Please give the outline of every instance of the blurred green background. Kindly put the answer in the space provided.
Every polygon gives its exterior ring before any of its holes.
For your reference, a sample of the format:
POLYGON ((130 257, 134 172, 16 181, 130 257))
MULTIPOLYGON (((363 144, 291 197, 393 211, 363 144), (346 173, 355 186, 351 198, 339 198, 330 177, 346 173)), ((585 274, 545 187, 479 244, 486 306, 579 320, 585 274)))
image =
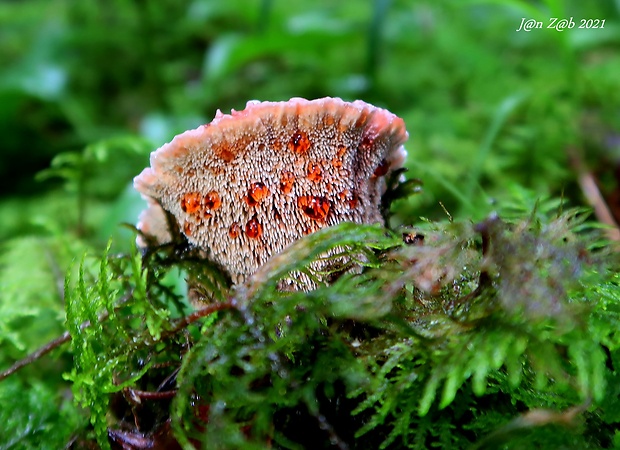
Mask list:
POLYGON ((132 177, 148 164, 148 153, 178 133, 211 120, 216 110, 242 109, 248 99, 285 100, 295 96, 310 98, 336 95, 348 100, 361 99, 389 109, 405 119, 411 137, 408 144, 410 176, 424 180, 424 193, 397 205, 395 224, 415 222, 421 216, 437 219, 445 218, 440 201, 452 215, 479 219, 489 213, 497 202, 528 190, 538 195, 562 195, 573 205, 583 201, 567 151, 576 152, 598 176, 604 191, 613 195, 620 156, 620 2, 611 0, 585 1, 413 1, 395 0, 353 1, 209 0, 148 2, 139 0, 29 0, 0 3, 0 145, 1 239, 41 231, 42 223, 72 230, 101 244, 118 231, 119 221, 133 222, 142 204, 130 187, 132 177), (545 28, 516 32, 523 18, 541 20, 546 28, 552 17, 573 19, 576 27, 560 31, 545 28), (605 19, 604 28, 578 29, 582 19, 605 19), (54 169, 34 178, 61 152, 54 169))

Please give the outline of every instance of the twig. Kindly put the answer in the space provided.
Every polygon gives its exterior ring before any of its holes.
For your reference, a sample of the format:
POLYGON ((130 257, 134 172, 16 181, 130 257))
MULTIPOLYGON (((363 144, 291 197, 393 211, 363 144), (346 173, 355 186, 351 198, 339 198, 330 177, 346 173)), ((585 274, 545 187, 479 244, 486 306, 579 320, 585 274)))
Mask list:
POLYGON ((209 305, 196 311, 191 314, 180 319, 175 323, 171 329, 162 333, 162 339, 172 336, 196 321, 213 313, 219 311, 236 308, 232 301, 220 302, 209 305))
MULTIPOLYGON (((0 382, 27 365, 30 364, 39 359, 56 348, 71 340, 71 334, 66 330, 61 336, 49 342, 24 358, 16 362, 8 369, 0 373, 0 382)), ((91 325, 91 321, 85 321, 80 326, 80 330, 83 330, 91 325)), ((109 313, 105 312, 99 317, 98 321, 101 322, 109 317, 109 313)))
POLYGON ((150 400, 156 400, 169 399, 175 397, 178 391, 177 389, 173 389, 168 391, 146 391, 133 389, 128 387, 124 389, 130 399, 135 403, 141 403, 141 400, 145 399, 150 400))
MULTIPOLYGON (((24 367, 34 362, 50 352, 71 340, 71 336, 67 330, 59 337, 46 344, 24 358, 14 363, 11 367, 0 373, 0 382, 24 367)), ((171 329, 162 334, 162 338, 168 337, 177 333, 182 329, 194 322, 217 311, 231 309, 235 306, 230 302, 216 303, 208 306, 178 320, 171 329)), ((107 319, 110 315, 106 312, 99 317, 98 321, 101 322, 107 319)), ((80 325, 80 329, 83 330, 91 325, 90 321, 86 321, 80 325)))
MULTIPOLYGON (((54 349, 71 340, 71 336, 67 330, 61 336, 46 344, 33 352, 24 358, 20 360, 4 371, 0 373, 0 382, 12 375, 20 369, 34 362, 38 359, 46 355, 54 349)), ((88 324, 90 327, 90 321, 81 325, 88 324)))
POLYGON ((587 167, 585 163, 579 155, 576 149, 567 149, 572 164, 578 175, 578 181, 582 191, 588 202, 594 209, 595 215, 598 221, 611 227, 605 231, 609 240, 620 241, 620 230, 617 223, 604 198, 599 189, 594 177, 587 167))
POLYGON ((524 412, 494 432, 484 438, 472 446, 469 450, 479 450, 485 448, 497 448, 503 443, 516 433, 524 429, 538 427, 553 424, 561 425, 570 428, 575 426, 574 422, 576 418, 587 410, 591 404, 591 399, 588 399, 580 405, 575 406, 563 411, 554 411, 546 409, 535 409, 524 412))
MULTIPOLYGON (((22 368, 40 358, 50 352, 54 349, 71 340, 71 337, 68 331, 57 338, 36 350, 23 359, 19 360, 6 370, 0 373, 0 381, 5 379, 22 368)), ((87 325, 91 325, 89 321, 87 325)))

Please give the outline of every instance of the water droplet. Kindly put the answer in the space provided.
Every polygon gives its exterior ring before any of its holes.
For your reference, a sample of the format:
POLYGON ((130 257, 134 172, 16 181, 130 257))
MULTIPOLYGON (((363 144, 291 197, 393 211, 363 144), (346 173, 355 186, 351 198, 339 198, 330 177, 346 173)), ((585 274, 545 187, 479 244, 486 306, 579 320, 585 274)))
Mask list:
POLYGON ((216 149, 215 154, 216 152, 217 156, 226 162, 231 162, 234 158, 235 157, 234 153, 230 150, 226 148, 218 148, 220 149, 216 149))
POLYGON ((358 201, 358 196, 354 193, 352 193, 350 198, 348 200, 348 204, 350 209, 354 209, 357 207, 358 201))
POLYGON ((312 219, 317 220, 322 220, 328 215, 330 207, 330 202, 325 197, 313 196, 300 196, 297 202, 298 206, 303 212, 305 214, 312 219))
POLYGON ((221 201, 219 195, 216 191, 210 191, 205 197, 205 207, 213 211, 213 210, 217 210, 221 205, 221 201))
POLYGON ((183 211, 189 214, 193 214, 199 210, 201 202, 201 197, 199 193, 195 192, 191 192, 183 195, 181 202, 181 207, 183 211))
POLYGON ((342 167, 342 162, 340 159, 334 158, 331 161, 331 163, 333 167, 338 169, 338 168, 342 167))
POLYGON ((237 222, 233 222, 229 228, 228 233, 230 238, 234 239, 238 237, 241 232, 241 228, 237 222))
POLYGON ((253 239, 258 239, 262 234, 262 225, 258 221, 256 217, 251 218, 246 224, 245 228, 245 232, 247 236, 253 239))
POLYGON ((286 194, 290 193, 292 189, 293 185, 295 181, 295 177, 293 173, 291 172, 283 172, 281 175, 280 184, 280 188, 283 193, 286 194))
POLYGON ((349 209, 353 209, 357 206, 358 202, 358 196, 354 191, 350 191, 346 189, 345 189, 338 194, 339 199, 344 203, 348 204, 349 208, 349 209))
POLYGON ((307 169, 307 178, 311 181, 317 183, 321 181, 323 177, 322 173, 322 169, 320 165, 317 163, 309 163, 307 169))
POLYGON ((248 194, 246 199, 249 206, 254 206, 261 202, 269 194, 269 190, 262 182, 256 182, 251 184, 248 190, 248 194))
POLYGON ((359 145, 360 150, 367 151, 368 151, 372 148, 374 144, 374 140, 369 136, 368 135, 364 135, 359 145))
POLYGON ((378 177, 383 176, 387 173, 390 167, 390 166, 389 162, 385 159, 383 159, 377 167, 374 172, 374 176, 378 177))
POLYGON ((300 154, 307 152, 311 144, 308 138, 306 133, 301 131, 296 131, 298 132, 294 133, 289 143, 289 149, 294 152, 300 154))
POLYGON ((183 232, 187 237, 191 236, 193 231, 192 228, 193 228, 190 222, 187 221, 184 223, 183 232))

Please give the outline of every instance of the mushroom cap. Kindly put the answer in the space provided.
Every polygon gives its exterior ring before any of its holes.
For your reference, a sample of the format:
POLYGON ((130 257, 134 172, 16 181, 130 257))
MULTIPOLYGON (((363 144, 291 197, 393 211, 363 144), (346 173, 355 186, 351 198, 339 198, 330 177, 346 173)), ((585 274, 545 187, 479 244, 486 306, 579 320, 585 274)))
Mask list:
POLYGON ((181 134, 151 154, 149 167, 134 179, 134 186, 149 202, 151 211, 142 215, 137 228, 161 241, 171 234, 161 230, 163 211, 157 211, 157 205, 174 216, 181 232, 210 259, 226 269, 235 283, 241 283, 271 257, 304 235, 344 221, 360 223, 383 223, 379 207, 385 187, 384 176, 402 165, 407 153, 402 146, 408 137, 403 120, 388 111, 360 101, 346 102, 338 98, 310 100, 295 98, 285 102, 248 102, 244 110, 223 114, 218 110, 212 122, 181 134))
POLYGON ((149 245, 144 236, 149 237, 151 241, 160 245, 168 243, 172 241, 172 237, 169 230, 166 215, 160 204, 151 198, 147 197, 147 208, 141 212, 136 227, 143 233, 136 238, 136 242, 138 246, 143 248, 149 245))

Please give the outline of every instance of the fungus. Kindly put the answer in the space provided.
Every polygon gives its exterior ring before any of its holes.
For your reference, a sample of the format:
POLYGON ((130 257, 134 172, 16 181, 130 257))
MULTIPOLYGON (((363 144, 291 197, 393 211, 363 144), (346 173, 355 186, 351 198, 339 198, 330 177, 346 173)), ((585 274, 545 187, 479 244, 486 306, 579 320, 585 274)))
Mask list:
POLYGON ((344 221, 359 223, 383 223, 379 203, 385 188, 384 176, 401 166, 406 154, 402 145, 408 137, 403 120, 388 111, 360 101, 348 102, 335 98, 312 100, 294 98, 286 102, 248 102, 244 110, 223 114, 219 110, 211 123, 183 133, 151 154, 150 166, 134 179, 134 187, 148 200, 149 208, 141 216, 138 228, 153 239, 139 239, 138 244, 145 246, 152 241, 165 244, 174 234, 167 229, 164 210, 174 217, 179 232, 207 258, 218 264, 227 271, 234 283, 241 283, 271 257, 311 230, 331 226, 344 221))
POLYGON ((148 207, 141 212, 137 226, 142 234, 137 237, 136 242, 139 247, 147 247, 150 243, 159 244, 164 244, 172 241, 172 237, 168 228, 167 221, 165 213, 160 204, 151 198, 147 198, 148 207))

